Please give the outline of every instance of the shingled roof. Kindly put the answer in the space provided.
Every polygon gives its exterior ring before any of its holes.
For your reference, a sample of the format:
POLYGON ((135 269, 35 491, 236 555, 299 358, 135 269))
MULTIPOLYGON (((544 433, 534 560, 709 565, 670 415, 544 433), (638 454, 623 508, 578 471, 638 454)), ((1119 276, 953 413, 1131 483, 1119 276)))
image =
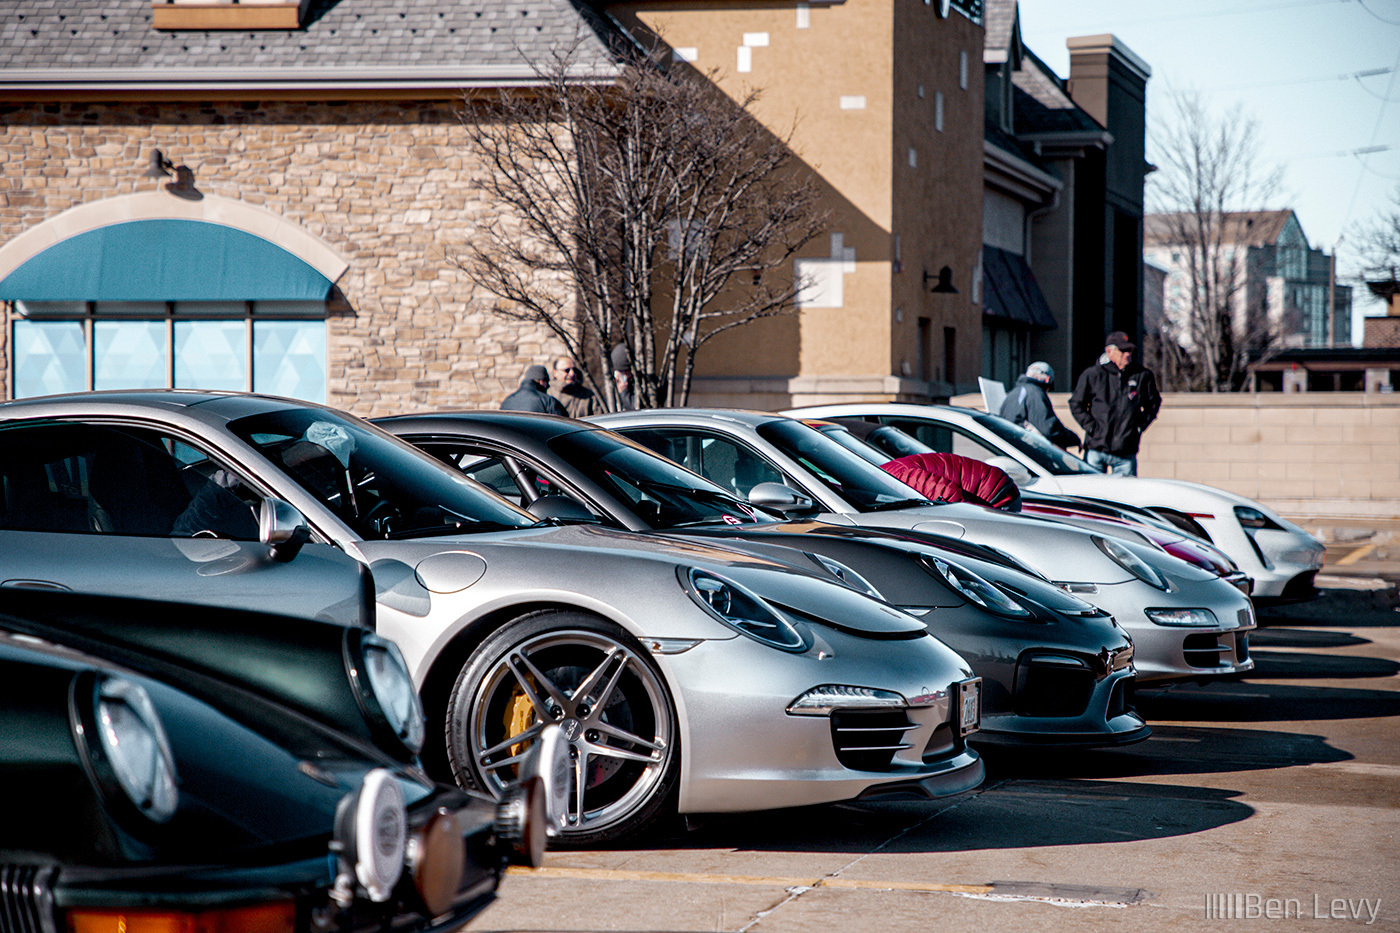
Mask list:
POLYGON ((1028 49, 1023 53, 1022 66, 1013 75, 1014 93, 1014 126, 1016 134, 1073 133, 1102 133, 1104 128, 1073 101, 1062 82, 1040 58, 1028 49))
MULTIPOLYGON (((1224 227, 1220 232, 1222 242, 1252 246, 1266 246, 1275 244, 1294 215, 1292 210, 1230 211, 1222 215, 1224 227)), ((1151 246, 1167 246, 1182 242, 1178 232, 1186 220, 1190 220, 1188 227, 1194 226, 1193 215, 1178 213, 1148 214, 1144 219, 1144 244, 1151 246)))
POLYGON ((158 31, 152 28, 151 0, 8 0, 0 10, 0 93, 25 91, 61 94, 64 89, 239 88, 322 87, 326 88, 457 87, 531 83, 534 73, 531 62, 545 62, 552 51, 578 44, 571 63, 579 76, 612 77, 617 71, 618 28, 578 0, 312 0, 299 30, 158 31))

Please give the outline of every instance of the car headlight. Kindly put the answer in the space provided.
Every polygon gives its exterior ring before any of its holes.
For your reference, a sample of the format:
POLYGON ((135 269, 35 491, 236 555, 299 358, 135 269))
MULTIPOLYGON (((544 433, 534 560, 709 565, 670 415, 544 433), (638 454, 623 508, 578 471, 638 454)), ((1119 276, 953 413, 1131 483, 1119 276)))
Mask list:
POLYGON ((385 737, 390 736, 411 755, 417 755, 422 750, 425 734, 425 720, 420 700, 403 657, 397 645, 365 629, 346 629, 345 655, 348 672, 363 712, 375 732, 385 737))
POLYGON ((1140 557, 1130 548, 1118 540, 1095 535, 1091 538, 1101 551, 1112 560, 1134 576, 1154 587, 1165 591, 1170 589, 1170 584, 1160 572, 1140 557))
POLYGON ((823 555, 809 552, 809 556, 833 576, 851 588, 866 595, 884 601, 884 596, 873 584, 852 568, 840 562, 823 555))
POLYGON ((1217 618, 1211 610, 1203 608, 1192 608, 1188 609, 1147 609, 1145 613, 1148 619, 1155 624, 1166 626, 1185 627, 1213 627, 1218 625, 1217 618))
POLYGON ((1241 526, 1247 529, 1257 529, 1280 528, 1275 522, 1259 510, 1251 507, 1235 506, 1234 513, 1241 526))
POLYGON ((166 734, 148 694, 139 684, 119 677, 106 677, 99 680, 95 690, 95 736, 88 748, 94 752, 94 768, 105 776, 109 772, 115 783, 140 813, 153 822, 164 823, 174 815, 178 804, 178 784, 173 757, 166 734))
POLYGON ((939 558, 926 554, 921 557, 924 566, 973 603, 995 613, 1020 618, 1033 617, 1031 611, 992 583, 962 567, 951 564, 939 558))
POLYGON ((759 597, 734 582, 707 571, 691 568, 681 576, 688 594, 712 617, 748 636, 768 646, 791 652, 803 652, 809 648, 809 641, 803 631, 780 615, 759 597))

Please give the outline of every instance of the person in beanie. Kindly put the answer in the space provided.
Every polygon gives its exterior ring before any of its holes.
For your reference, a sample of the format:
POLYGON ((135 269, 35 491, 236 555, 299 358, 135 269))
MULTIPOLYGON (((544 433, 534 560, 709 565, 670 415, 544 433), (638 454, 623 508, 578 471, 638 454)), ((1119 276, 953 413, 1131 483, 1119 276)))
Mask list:
POLYGON ((542 365, 531 365, 526 369, 518 389, 505 398, 501 404, 501 410, 536 412, 557 415, 567 417, 568 413, 559 401, 547 393, 550 383, 548 371, 542 365))
POLYGON ((1019 425, 1031 427, 1058 446, 1065 449, 1080 445, 1080 439, 1057 418, 1047 391, 1053 386, 1054 372, 1049 363, 1038 361, 1032 363, 1009 392, 999 412, 1000 416, 1019 425))
POLYGON ((1108 473, 1136 476, 1137 456, 1142 434, 1158 414, 1161 401, 1153 373, 1132 360, 1135 345, 1125 332, 1115 331, 1106 337, 1105 355, 1107 359, 1088 368, 1081 374, 1069 403, 1073 415, 1085 432, 1083 444, 1089 464, 1108 473))
POLYGON ((627 411, 636 410, 635 389, 633 384, 631 367, 625 344, 619 342, 611 350, 610 359, 613 370, 620 411, 627 411))

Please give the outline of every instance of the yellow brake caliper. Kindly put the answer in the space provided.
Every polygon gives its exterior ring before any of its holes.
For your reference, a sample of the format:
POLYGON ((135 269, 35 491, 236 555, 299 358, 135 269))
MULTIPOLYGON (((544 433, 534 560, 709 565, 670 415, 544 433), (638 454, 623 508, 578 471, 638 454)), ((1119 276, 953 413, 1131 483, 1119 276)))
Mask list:
MULTIPOLYGON (((523 733, 535 722, 535 713, 532 705, 524 692, 517 685, 505 708, 504 723, 507 738, 523 733)), ((520 755, 527 746, 524 742, 511 745, 510 756, 520 755)))

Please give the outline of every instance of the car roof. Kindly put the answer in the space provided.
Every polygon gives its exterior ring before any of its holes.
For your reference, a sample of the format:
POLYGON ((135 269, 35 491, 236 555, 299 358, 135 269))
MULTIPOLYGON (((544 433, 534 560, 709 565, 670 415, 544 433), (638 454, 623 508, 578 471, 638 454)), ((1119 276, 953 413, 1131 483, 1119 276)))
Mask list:
POLYGON ((659 424, 678 423, 712 424, 716 421, 755 427, 777 420, 789 420, 789 416, 779 413, 737 409, 713 408, 663 408, 613 413, 593 416, 586 420, 603 426, 622 425, 634 426, 655 423, 659 424))
POLYGON ((292 407, 326 408, 318 403, 281 397, 246 393, 169 389, 165 390, 111 390, 47 396, 0 402, 0 421, 29 418, 84 416, 136 416, 157 411, 169 414, 193 415, 210 420, 231 420, 248 415, 292 407))
POLYGON ((783 413, 793 417, 816 417, 830 419, 846 416, 855 416, 861 413, 892 414, 902 414, 910 416, 944 414, 969 418, 987 413, 982 410, 968 407, 938 404, 897 403, 887 402, 852 402, 798 407, 783 413), (820 410, 821 414, 812 414, 820 410))
POLYGON ((469 430, 474 436, 504 438, 526 438, 536 441, 546 441, 562 435, 582 431, 601 431, 606 429, 601 426, 554 415, 540 413, 492 410, 444 410, 387 416, 370 419, 376 425, 395 434, 440 431, 447 433, 469 430))

